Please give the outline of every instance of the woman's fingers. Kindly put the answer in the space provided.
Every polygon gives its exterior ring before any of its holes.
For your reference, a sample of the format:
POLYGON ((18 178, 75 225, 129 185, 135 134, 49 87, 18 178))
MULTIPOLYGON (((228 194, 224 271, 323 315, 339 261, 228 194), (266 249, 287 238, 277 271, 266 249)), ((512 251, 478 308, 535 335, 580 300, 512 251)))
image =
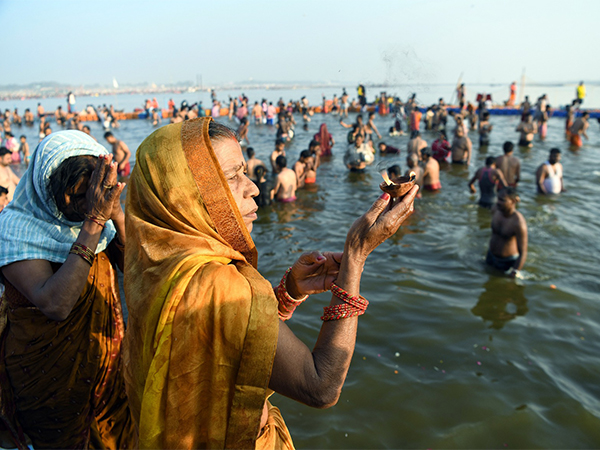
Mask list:
POLYGON ((117 183, 117 166, 118 166, 116 162, 112 162, 107 166, 107 170, 105 171, 105 175, 103 179, 102 187, 107 190, 112 189, 117 183))
POLYGON ((374 223, 377 219, 383 212, 388 205, 390 201, 390 195, 387 193, 383 193, 373 204, 369 210, 363 215, 370 223, 374 223))

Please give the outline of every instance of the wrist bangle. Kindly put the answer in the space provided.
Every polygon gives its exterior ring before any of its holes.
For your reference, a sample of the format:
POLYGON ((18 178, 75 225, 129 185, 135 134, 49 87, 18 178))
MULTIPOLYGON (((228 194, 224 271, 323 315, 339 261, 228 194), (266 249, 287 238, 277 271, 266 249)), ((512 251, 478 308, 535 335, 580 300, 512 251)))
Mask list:
POLYGON ((89 216, 91 217, 86 217, 85 221, 90 221, 95 223, 101 227, 103 230, 105 227, 105 223, 100 222, 98 219, 93 216, 89 216))
POLYGON ((274 290, 279 304, 278 313, 280 319, 285 321, 290 319, 297 306, 303 302, 308 298, 308 294, 299 299, 295 299, 288 294, 286 286, 287 277, 293 268, 289 267, 286 271, 277 287, 274 290))
POLYGON ((363 297, 359 295, 355 296, 350 295, 348 292, 333 283, 331 289, 332 294, 344 302, 343 304, 340 304, 324 307, 324 313, 320 320, 326 321, 337 320, 357 316, 364 314, 369 304, 369 302, 363 297))
POLYGON ((93 251, 84 245, 78 243, 74 243, 70 249, 69 254, 74 254, 81 257, 83 259, 92 267, 95 257, 95 255, 93 251))

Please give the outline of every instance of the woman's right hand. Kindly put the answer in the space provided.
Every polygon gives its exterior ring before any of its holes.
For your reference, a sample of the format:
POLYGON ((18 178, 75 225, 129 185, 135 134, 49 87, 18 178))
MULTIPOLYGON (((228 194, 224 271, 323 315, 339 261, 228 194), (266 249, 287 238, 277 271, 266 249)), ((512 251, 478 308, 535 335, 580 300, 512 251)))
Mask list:
POLYGON ((354 260, 359 262, 364 263, 369 254, 383 242, 397 231, 402 223, 410 216, 414 209, 414 200, 417 194, 419 188, 416 184, 403 198, 401 201, 392 201, 389 194, 385 193, 378 198, 368 211, 354 222, 347 235, 344 252, 344 255, 350 257, 354 260))
POLYGON ((117 183, 117 163, 113 161, 113 155, 99 155, 96 166, 90 178, 88 189, 86 195, 86 213, 103 221, 110 220, 114 207, 114 203, 119 201, 121 193, 124 187, 124 183, 117 183))

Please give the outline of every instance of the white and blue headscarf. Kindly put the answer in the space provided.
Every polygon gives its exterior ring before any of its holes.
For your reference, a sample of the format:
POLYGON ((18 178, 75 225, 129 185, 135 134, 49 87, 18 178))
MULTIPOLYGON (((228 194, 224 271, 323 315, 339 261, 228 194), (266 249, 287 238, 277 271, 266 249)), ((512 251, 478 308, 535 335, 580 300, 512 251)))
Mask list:
MULTIPOLYGON (((63 264, 69 254, 69 250, 79 235, 83 222, 70 222, 59 210, 48 188, 49 177, 67 158, 78 156, 97 156, 109 153, 105 148, 85 133, 73 130, 52 133, 40 142, 32 154, 30 164, 15 191, 13 199, 0 214, 0 267, 19 261, 38 259, 63 264)), ((103 251, 114 237, 116 232, 112 221, 107 221, 95 253, 103 251)))

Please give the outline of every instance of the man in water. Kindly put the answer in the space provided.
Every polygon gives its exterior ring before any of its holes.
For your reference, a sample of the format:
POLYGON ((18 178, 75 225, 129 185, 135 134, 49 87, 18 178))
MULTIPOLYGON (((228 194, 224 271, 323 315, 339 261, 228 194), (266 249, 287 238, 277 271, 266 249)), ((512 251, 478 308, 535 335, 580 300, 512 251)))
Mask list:
POLYGON ((25 135, 21 135, 20 138, 20 144, 19 151, 23 157, 23 161, 27 167, 29 166, 30 158, 30 149, 25 135))
POLYGON ((458 126, 455 132, 455 136, 452 143, 451 150, 451 156, 453 164, 462 164, 466 165, 470 164, 471 157, 472 151, 472 142, 466 134, 464 127, 458 126))
POLYGON ((114 161, 118 164, 117 172, 120 177, 125 177, 129 175, 131 171, 130 163, 129 160, 131 156, 131 153, 128 147, 123 141, 116 139, 112 133, 109 131, 104 134, 104 137, 108 143, 112 146, 112 152, 114 157, 114 161))
POLYGON ((255 169, 259 166, 266 168, 265 164, 260 160, 255 157, 255 150, 251 147, 247 147, 246 152, 248 157, 246 162, 247 166, 247 170, 248 176, 251 180, 257 182, 258 178, 255 169))
POLYGON ((533 146, 532 141, 533 143, 534 134, 537 133, 537 127, 533 120, 533 116, 529 113, 525 115, 525 116, 523 121, 517 126, 516 131, 520 132, 520 137, 518 145, 521 147, 530 148, 533 146))
POLYGON ((563 168, 560 162, 561 158, 561 151, 557 148, 551 149, 548 161, 539 166, 536 172, 536 178, 537 192, 540 194, 557 194, 565 191, 563 180, 563 168))
POLYGON ((478 169, 470 181, 469 184, 470 191, 474 194, 477 192, 474 186, 475 181, 479 181, 480 194, 479 205, 486 208, 491 208, 496 204, 497 198, 497 186, 503 188, 508 186, 502 172, 496 168, 495 157, 491 156, 486 158, 485 167, 483 167, 478 169))
POLYGON ((436 191, 442 188, 439 177, 439 164, 436 159, 432 157, 432 152, 429 147, 425 147, 421 152, 423 164, 423 186, 425 190, 432 191, 436 191))
MULTIPOLYGON (((416 179, 415 184, 421 187, 423 183, 423 170, 419 164, 419 160, 416 154, 411 154, 406 157, 407 167, 408 167, 404 175, 409 176, 411 172, 415 172, 416 179)), ((421 197, 420 191, 417 195, 418 198, 422 198, 421 197)))
POLYGON ((293 170, 295 172, 297 179, 297 187, 300 188, 304 187, 305 183, 305 180, 308 168, 308 161, 310 157, 310 152, 307 150, 303 150, 300 154, 298 160, 294 163, 293 170))
POLYGON ((414 131, 412 137, 409 141, 407 145, 407 155, 415 154, 420 161, 421 158, 421 150, 427 147, 427 143, 421 136, 419 131, 414 131))
POLYGON ((371 147, 364 143, 364 139, 362 135, 358 134, 355 139, 354 143, 350 144, 344 157, 344 163, 348 169, 354 172, 363 172, 367 165, 371 164, 374 160, 374 155, 371 147))
POLYGON ((0 186, 6 188, 8 192, 7 195, 8 201, 11 201, 13 197, 15 189, 20 180, 12 170, 10 167, 12 160, 12 154, 10 150, 5 147, 0 147, 0 186))
POLYGON ((278 201, 286 203, 292 202, 296 200, 295 194, 297 187, 297 182, 296 173, 292 170, 286 167, 287 165, 287 161, 285 156, 279 156, 276 158, 277 174, 275 186, 271 192, 271 199, 276 198, 278 201))
POLYGON ((482 114, 482 118, 479 124, 479 141, 480 147, 485 147, 489 146, 490 142, 490 134, 494 126, 489 122, 490 113, 486 111, 482 114))
POLYGON ((570 141, 573 147, 578 148, 582 147, 582 141, 581 136, 583 136, 588 140, 587 130, 589 125, 588 120, 590 114, 586 111, 580 117, 576 119, 571 127, 570 132, 570 141))
POLYGON ((499 171, 501 171, 509 187, 516 187, 520 179, 521 161, 513 155, 514 151, 514 144, 507 140, 503 145, 504 155, 500 156, 496 159, 496 166, 499 171))
POLYGON ((272 168, 274 174, 280 173, 277 166, 276 161, 279 156, 286 156, 285 149, 285 139, 279 138, 276 141, 275 148, 270 156, 270 161, 272 168))
POLYGON ((527 257, 528 239, 527 224, 522 214, 516 210, 516 205, 520 200, 515 189, 508 187, 499 192, 496 205, 492 209, 492 233, 486 258, 486 263, 512 277, 518 277, 527 257))

